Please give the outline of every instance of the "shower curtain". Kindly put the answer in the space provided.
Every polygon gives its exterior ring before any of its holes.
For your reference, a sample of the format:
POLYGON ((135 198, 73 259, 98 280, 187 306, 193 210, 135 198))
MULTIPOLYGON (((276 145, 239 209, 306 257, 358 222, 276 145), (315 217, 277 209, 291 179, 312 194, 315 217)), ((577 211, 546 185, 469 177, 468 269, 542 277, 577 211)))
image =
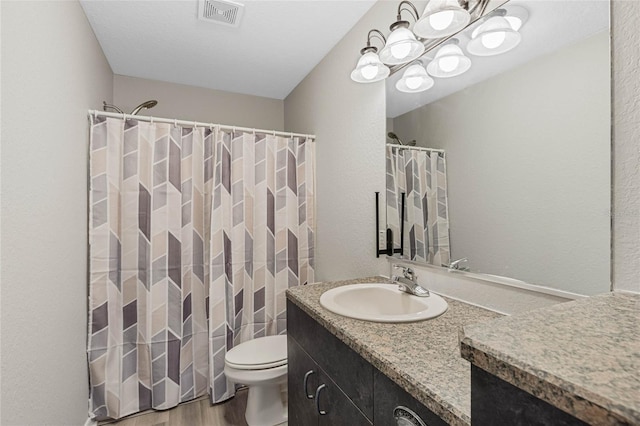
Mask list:
POLYGON ((206 128, 98 116, 92 119, 90 140, 89 297, 88 352, 90 387, 89 416, 98 420, 115 419, 147 409, 166 409, 208 393, 215 403, 234 395, 221 372, 226 351, 239 342, 260 336, 285 332, 284 291, 289 286, 305 284, 313 279, 314 180, 312 141, 305 139, 223 132, 216 127, 206 128))
POLYGON ((286 307, 285 292, 287 288, 314 282, 314 145, 310 139, 294 137, 284 138, 268 134, 219 131, 216 138, 211 248, 211 293, 210 304, 211 398, 213 402, 225 400, 236 392, 223 374, 225 353, 235 345, 254 338, 268 335, 283 334, 286 330, 286 307))
POLYGON ((410 147, 402 148, 386 146, 386 184, 387 218, 388 227, 392 229, 396 248, 399 244, 401 204, 401 194, 406 193, 405 206, 404 257, 414 261, 426 262, 437 266, 448 265, 450 256, 446 168, 445 158, 442 153, 415 149, 410 147))

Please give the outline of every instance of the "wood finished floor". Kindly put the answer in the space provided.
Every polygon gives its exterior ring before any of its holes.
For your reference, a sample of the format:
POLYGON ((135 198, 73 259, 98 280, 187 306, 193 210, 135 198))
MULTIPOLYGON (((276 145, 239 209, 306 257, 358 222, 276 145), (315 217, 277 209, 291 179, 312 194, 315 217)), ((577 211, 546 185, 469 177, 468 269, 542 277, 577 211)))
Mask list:
MULTIPOLYGON (((248 389, 241 389, 236 392, 236 396, 228 401, 211 406, 208 398, 205 398, 182 404, 172 409, 163 411, 152 411, 133 415, 118 421, 110 422, 99 422, 100 426, 106 425, 125 426, 247 426, 244 416, 246 406, 248 389)), ((286 401, 286 392, 283 392, 283 400, 286 401)))

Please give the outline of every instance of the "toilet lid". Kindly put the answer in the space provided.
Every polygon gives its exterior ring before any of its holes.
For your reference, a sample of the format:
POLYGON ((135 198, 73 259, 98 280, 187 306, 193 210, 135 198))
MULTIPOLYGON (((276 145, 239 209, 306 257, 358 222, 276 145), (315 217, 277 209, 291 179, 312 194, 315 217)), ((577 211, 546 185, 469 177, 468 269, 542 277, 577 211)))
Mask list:
POLYGON ((228 351, 225 357, 226 364, 233 368, 249 370, 271 368, 280 366, 287 363, 287 338, 284 334, 277 336, 273 336, 263 337, 244 342, 228 351))

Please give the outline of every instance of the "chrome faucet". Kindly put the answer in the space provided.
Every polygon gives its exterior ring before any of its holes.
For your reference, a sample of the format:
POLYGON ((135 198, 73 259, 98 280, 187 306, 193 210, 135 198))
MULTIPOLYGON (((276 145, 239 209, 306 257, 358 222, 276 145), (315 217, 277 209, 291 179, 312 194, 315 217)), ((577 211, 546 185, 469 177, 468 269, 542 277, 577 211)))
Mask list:
POLYGON ((431 295, 428 290, 422 287, 416 282, 417 278, 413 269, 399 265, 393 265, 393 269, 400 269, 402 272, 402 276, 392 275, 392 282, 398 285, 399 290, 400 290, 419 297, 427 297, 431 295))
POLYGON ((448 270, 450 271, 454 270, 461 271, 468 271, 470 267, 464 266, 460 266, 461 263, 466 262, 469 260, 466 258, 462 258, 454 261, 451 261, 448 265, 448 270))

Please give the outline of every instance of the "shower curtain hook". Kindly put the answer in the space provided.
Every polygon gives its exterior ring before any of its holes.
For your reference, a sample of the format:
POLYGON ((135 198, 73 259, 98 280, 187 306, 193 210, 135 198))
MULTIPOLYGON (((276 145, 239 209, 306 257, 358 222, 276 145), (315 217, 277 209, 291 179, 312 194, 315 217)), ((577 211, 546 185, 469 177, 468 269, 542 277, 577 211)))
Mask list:
POLYGON ((272 133, 273 137, 276 137, 276 132, 275 129, 272 133))
POLYGON ((152 116, 150 116, 150 124, 152 124, 153 126, 154 122, 154 117, 152 116))
POLYGON ((177 127, 178 127, 177 119, 174 119, 174 126, 177 127))

